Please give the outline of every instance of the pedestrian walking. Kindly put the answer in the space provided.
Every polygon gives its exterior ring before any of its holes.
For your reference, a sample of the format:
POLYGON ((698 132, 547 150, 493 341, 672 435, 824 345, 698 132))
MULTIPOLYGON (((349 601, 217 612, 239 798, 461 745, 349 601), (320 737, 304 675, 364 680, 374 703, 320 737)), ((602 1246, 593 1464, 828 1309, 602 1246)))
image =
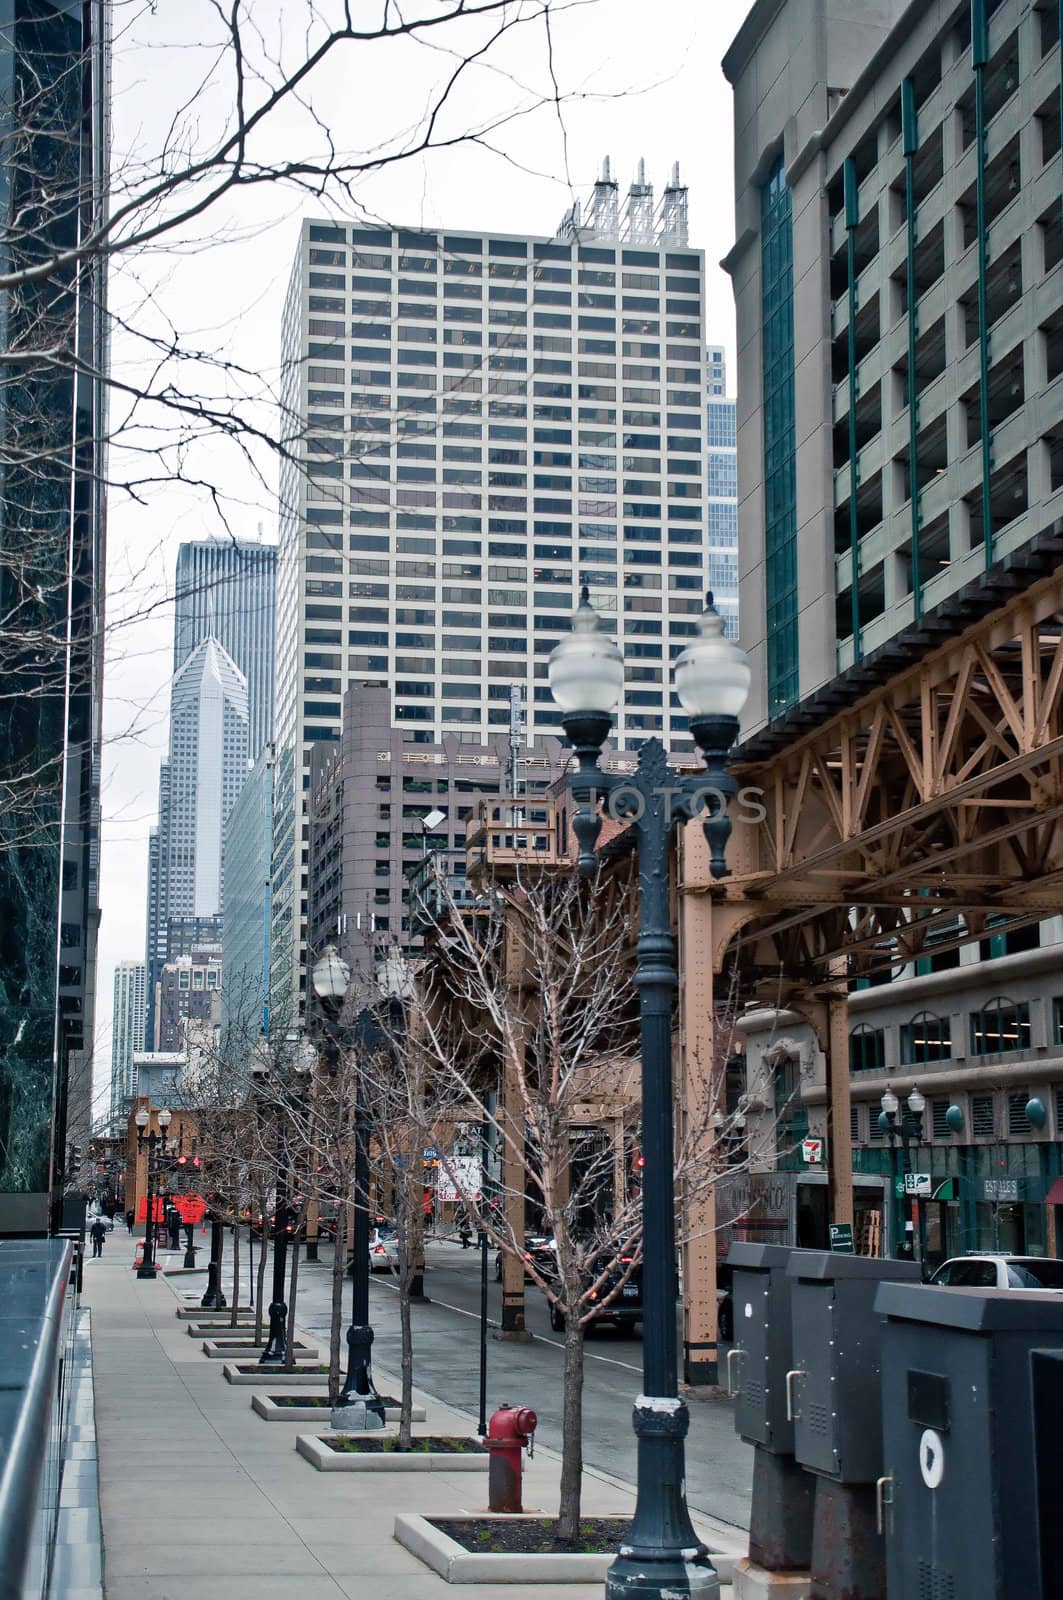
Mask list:
POLYGON ((179 1210, 174 1206, 169 1212, 169 1222, 170 1248, 177 1251, 180 1247, 180 1239, 181 1217, 179 1210))
POLYGON ((131 1208, 125 1212, 125 1218, 127 1229, 131 1236, 134 1227, 135 1215, 134 1210, 131 1208))
POLYGON ((454 1219, 455 1227, 460 1239, 463 1250, 467 1250, 471 1246, 472 1232, 468 1213, 466 1207, 462 1204, 456 1210, 454 1219))
POLYGON ((90 1230, 93 1248, 92 1253, 94 1258, 102 1256, 103 1245, 107 1230, 101 1218, 97 1217, 90 1230))

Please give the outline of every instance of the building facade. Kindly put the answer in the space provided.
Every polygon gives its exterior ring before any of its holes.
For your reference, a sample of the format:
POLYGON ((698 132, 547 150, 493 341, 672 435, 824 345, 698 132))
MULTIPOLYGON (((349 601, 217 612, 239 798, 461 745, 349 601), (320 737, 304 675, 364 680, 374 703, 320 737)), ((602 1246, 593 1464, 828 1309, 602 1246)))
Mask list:
POLYGON ((225 848, 225 877, 227 885, 222 930, 222 955, 225 979, 221 1005, 222 1040, 245 1040, 269 1031, 271 884, 274 755, 272 745, 267 745, 260 753, 231 813, 225 848))
POLYGON ((755 5, 723 63, 735 90, 737 242, 729 257, 740 328, 738 434, 744 638, 754 656, 754 696, 746 721, 753 730, 842 673, 917 635, 928 619, 952 616, 963 588, 993 582, 1002 562, 1018 552, 1035 559, 1063 504, 1063 455, 1055 442, 1063 412, 1057 379, 1063 343, 1055 301, 1063 241, 1058 223, 1063 187, 1058 151, 1059 23, 1053 8, 1012 0, 997 3, 849 4, 840 12, 766 2, 755 5))
MULTIPOLYGON (((329 943, 336 944, 355 972, 367 972, 381 953, 396 947, 407 952, 419 940, 410 918, 408 875, 430 855, 437 859, 454 895, 461 899, 466 873, 466 823, 479 799, 509 795, 514 771, 510 742, 502 733, 484 745, 470 746, 451 734, 438 744, 411 746, 390 722, 390 696, 384 686, 352 685, 344 699, 344 717, 338 745, 314 747, 309 798, 309 941, 311 958, 329 943), (434 813, 443 813, 429 829, 423 821, 434 813)), ((535 750, 521 750, 516 762, 517 790, 527 806, 544 795, 563 772, 567 750, 550 738, 535 750)))
POLYGON ((220 1027, 220 1000, 222 989, 222 960, 214 951, 197 951, 168 961, 164 964, 160 978, 156 1017, 155 1051, 165 1053, 186 1051, 188 1025, 198 1025, 198 1031, 220 1027))
POLYGON ((707 480, 706 517, 708 552, 708 586, 723 618, 728 637, 737 638, 739 634, 739 593, 736 401, 726 396, 726 365, 724 349, 710 347, 707 353, 706 372, 706 434, 707 480))
POLYGON ((272 735, 273 679, 275 612, 276 547, 259 543, 237 540, 185 543, 179 547, 175 583, 174 675, 200 642, 214 636, 246 679, 248 704, 248 756, 253 762, 272 735))
POLYGON ((69 1144, 87 1140, 90 1124, 98 907, 99 777, 102 712, 102 606, 105 532, 106 263, 90 259, 77 271, 73 251, 100 224, 107 188, 109 93, 109 9, 99 0, 11 0, 0 21, 0 100, 4 108, 5 165, 0 175, 0 254, 7 287, 0 302, 5 375, 0 401, 0 465, 4 486, 0 523, 0 611, 6 620, 0 648, 0 740, 4 801, 0 811, 0 1233, 42 1232, 59 1224, 69 1144))
POLYGON ((128 960, 116 963, 114 981, 112 1032, 110 1114, 113 1120, 123 1115, 135 1093, 133 1062, 134 1052, 144 1052, 146 1042, 147 1000, 147 968, 144 962, 128 960))
POLYGON ((305 983, 301 951, 307 892, 302 816, 312 748, 340 739, 342 696, 352 681, 383 683, 391 698, 391 721, 413 746, 453 739, 478 746, 507 724, 510 685, 526 687, 531 742, 557 735, 559 723, 546 680, 548 652, 566 629, 582 583, 621 639, 630 672, 617 737, 627 745, 659 733, 674 743, 686 739, 682 716, 668 689, 668 664, 692 632, 706 584, 703 257, 686 238, 686 195, 675 172, 656 215, 652 188, 640 174, 621 213, 619 189, 606 170, 585 217, 574 208, 554 238, 347 227, 313 220, 303 225, 283 321, 284 401, 307 425, 306 463, 283 472, 277 622, 277 822, 274 870, 274 981, 305 983))
MULTIPOLYGON (((916 1086, 926 1097, 922 1136, 911 1153, 931 1260, 973 1248, 1059 1253, 1059 1142, 1063 1129, 1063 921, 1052 914, 1054 871, 1027 867, 1020 799, 1010 819, 1004 784, 991 785, 994 798, 950 801, 949 748, 978 753, 984 733, 1004 762, 1022 745, 1018 765, 1043 758, 1059 710, 1058 615, 1050 615, 1021 657, 1027 682, 1049 685, 1040 727, 1007 720, 1013 694, 995 661, 955 683, 941 673, 942 647, 1000 614, 1000 654, 1008 655, 1018 601, 1039 583, 1057 581, 1061 558, 1063 371, 1063 186, 1059 126, 1059 8, 1005 0, 816 7, 758 0, 723 61, 735 95, 736 243, 728 258, 738 316, 738 471, 742 636, 754 663, 743 754, 749 761, 780 755, 835 721, 894 687, 928 656, 952 705, 936 751, 935 795, 953 808, 959 848, 929 831, 913 860, 889 852, 911 847, 882 833, 883 857, 915 875, 921 861, 941 862, 940 878, 970 882, 970 908, 943 910, 920 940, 912 902, 877 942, 878 970, 849 993, 850 1136, 856 1173, 888 1198, 885 1239, 898 1243, 898 1161, 878 1118, 887 1084, 903 1102, 916 1086), (973 860, 963 830, 993 842, 987 816, 1016 843, 994 877, 963 879, 973 860), (1020 888, 1027 873, 1044 893, 1038 915, 1014 923, 1005 893, 994 917, 991 884, 1020 888)), ((758 1010, 741 1018, 760 1165, 799 1165, 801 1135, 827 1133, 827 1094, 815 1041, 797 1013, 758 1010)), ((858 759, 874 765, 872 742, 858 759)))

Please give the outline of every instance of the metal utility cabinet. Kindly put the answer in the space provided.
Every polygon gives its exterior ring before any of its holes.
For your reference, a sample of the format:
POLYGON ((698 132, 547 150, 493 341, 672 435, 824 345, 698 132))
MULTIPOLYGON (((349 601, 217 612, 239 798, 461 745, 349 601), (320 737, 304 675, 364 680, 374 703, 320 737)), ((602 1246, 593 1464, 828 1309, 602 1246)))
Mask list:
MULTIPOLYGON (((1059 1600, 1063 1593, 1063 1569, 1044 1558, 1063 1516, 1063 1507, 1040 1505, 1034 1378, 1050 1359, 1034 1353, 1063 1349, 1063 1294, 885 1285, 878 1292, 875 1308, 883 1315, 882 1400, 884 1435, 883 1502, 889 1600, 925 1595, 970 1600, 1059 1600)), ((1059 1412, 1049 1422, 1058 1456, 1059 1412)))
POLYGON ((882 1323, 874 1304, 877 1290, 885 1279, 918 1283, 919 1269, 917 1263, 810 1251, 793 1253, 788 1270, 792 1279, 793 1361, 787 1384, 794 1429, 794 1454, 805 1467, 845 1483, 874 1483, 881 1472, 882 1448, 879 1369, 882 1323))
POLYGON ((728 1355, 728 1385, 735 1397, 735 1431, 755 1447, 749 1549, 752 1562, 769 1572, 807 1570, 811 1556, 814 1479, 794 1461, 794 1427, 787 1414, 786 1374, 793 1366, 791 1301, 793 1281, 786 1270, 795 1253, 790 1247, 738 1242, 731 1249, 734 1344, 728 1355))
MULTIPOLYGON (((795 1458, 816 1477, 809 1593, 813 1600, 881 1600, 886 1586, 882 1542, 876 1531, 875 1484, 882 1472, 882 1436, 879 1382, 882 1321, 875 1309, 875 1295, 884 1280, 899 1279, 917 1289, 920 1269, 915 1262, 875 1259, 830 1252, 799 1252, 791 1259, 793 1338, 793 1366, 787 1374, 787 1389, 793 1423, 795 1458)), ((926 1600, 952 1600, 935 1594, 926 1600)), ((904 1600, 919 1600, 918 1591, 904 1600)))

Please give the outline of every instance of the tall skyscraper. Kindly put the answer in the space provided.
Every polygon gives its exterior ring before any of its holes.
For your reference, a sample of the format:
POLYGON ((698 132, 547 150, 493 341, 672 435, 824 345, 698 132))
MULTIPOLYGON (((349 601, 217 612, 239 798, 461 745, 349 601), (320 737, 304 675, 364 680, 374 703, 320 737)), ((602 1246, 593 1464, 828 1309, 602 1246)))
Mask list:
POLYGON ((305 987, 301 947, 306 910, 305 793, 312 745, 340 737, 342 693, 353 679, 387 685, 394 723, 412 745, 451 736, 478 745, 507 724, 510 684, 526 685, 531 740, 559 731, 546 679, 547 661, 585 584, 626 654, 629 686, 617 725, 621 747, 660 733, 674 745, 685 740, 685 720, 668 691, 668 664, 693 632, 708 574, 705 522, 703 254, 687 244, 686 195, 674 171, 659 209, 641 171, 623 206, 607 163, 585 217, 574 206, 555 237, 367 229, 307 220, 302 229, 283 321, 284 401, 306 424, 305 464, 283 469, 278 581, 274 883, 274 1001, 289 982, 305 987))
POLYGON ((145 1048, 145 1033, 147 1009, 147 968, 144 962, 127 960, 118 962, 115 968, 112 1033, 110 1112, 112 1119, 119 1118, 135 1094, 134 1052, 142 1052, 145 1048))
POLYGON ((249 732, 248 753, 253 761, 272 736, 276 555, 275 546, 238 540, 183 543, 178 552, 175 592, 174 667, 175 675, 196 646, 209 636, 217 639, 247 680, 249 732))
POLYGON ((706 375, 707 397, 707 523, 709 566, 709 583, 729 637, 738 638, 739 627, 737 454, 736 443, 736 400, 726 397, 727 383, 725 353, 721 347, 709 347, 707 354, 706 375))
POLYGON ((228 818, 247 773, 248 707, 246 678, 214 637, 200 641, 175 674, 171 694, 169 766, 169 801, 160 846, 167 859, 166 919, 220 917, 223 907, 223 857, 228 818))
POLYGON ((0 264, 7 286, 0 297, 4 376, 0 393, 0 616, 0 975, 0 1233, 38 1232, 60 1224, 68 1143, 85 1140, 90 1126, 99 861, 99 770, 102 712, 102 602, 105 530, 106 262, 76 253, 100 224, 107 199, 109 7, 97 0, 9 0, 0 17, 0 102, 3 106, 4 168, 0 194, 0 264))

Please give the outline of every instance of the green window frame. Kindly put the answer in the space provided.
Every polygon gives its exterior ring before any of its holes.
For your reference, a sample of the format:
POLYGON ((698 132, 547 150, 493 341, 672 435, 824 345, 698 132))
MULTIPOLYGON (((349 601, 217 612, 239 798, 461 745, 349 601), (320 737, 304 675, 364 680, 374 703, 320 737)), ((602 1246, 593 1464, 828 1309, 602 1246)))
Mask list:
POLYGON ((901 1027, 900 1038, 902 1064, 917 1064, 952 1059, 951 1023, 949 1018, 940 1016, 930 1011, 922 1011, 901 1027))
POLYGON ((797 595, 792 207, 781 154, 762 189, 761 246, 762 306, 762 375, 767 668, 769 717, 776 717, 797 701, 799 693, 797 595))
POLYGON ((1028 1051, 1031 1047, 1031 1029, 1028 1002, 1015 1002, 1004 996, 998 996, 985 1004, 981 1009, 970 1016, 970 1049, 972 1055, 978 1055, 1028 1051))
POLYGON ((849 1037, 849 1050, 850 1072, 881 1070, 885 1067, 884 1030, 873 1028, 867 1024, 860 1024, 851 1029, 849 1037))

